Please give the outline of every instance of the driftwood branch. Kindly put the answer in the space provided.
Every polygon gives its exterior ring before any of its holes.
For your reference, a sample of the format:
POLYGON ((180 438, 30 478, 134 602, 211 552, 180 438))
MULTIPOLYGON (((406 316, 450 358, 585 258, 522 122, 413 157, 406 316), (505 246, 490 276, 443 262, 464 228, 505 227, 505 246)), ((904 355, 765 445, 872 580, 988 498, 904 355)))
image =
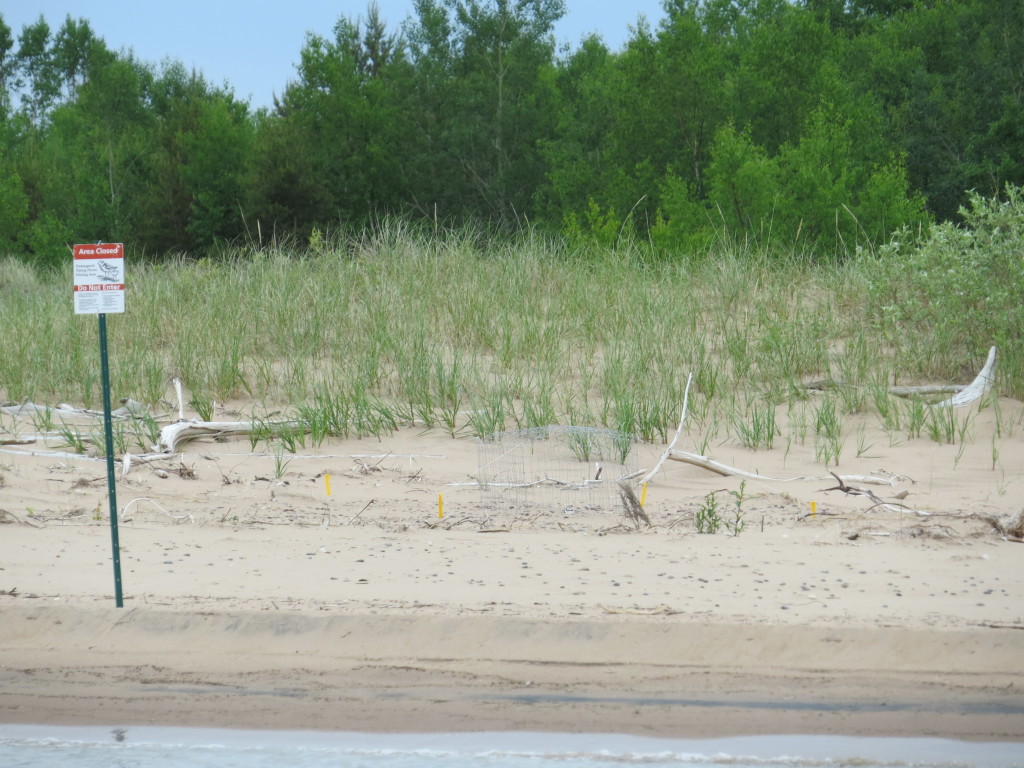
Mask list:
POLYGON ((270 424, 263 422, 206 422, 195 420, 173 423, 162 429, 154 450, 159 453, 175 453, 178 445, 183 442, 202 437, 217 437, 227 435, 249 434, 255 431, 269 427, 293 429, 301 428, 308 429, 308 425, 297 421, 277 422, 270 424))
POLYGON ((179 421, 185 421, 184 408, 184 403, 182 389, 182 381, 176 377, 173 380, 173 384, 175 391, 177 400, 179 417, 179 421))
POLYGON ((30 517, 18 515, 12 512, 5 510, 0 510, 0 521, 9 518, 17 524, 28 525, 37 528, 44 528, 45 524, 30 517))
POLYGON ((900 397, 909 397, 933 395, 954 393, 958 393, 966 389, 966 385, 924 385, 920 386, 911 386, 891 387, 887 390, 892 395, 900 397))
POLYGON ((447 483, 451 487, 459 487, 470 486, 517 489, 537 487, 543 485, 550 485, 565 488, 569 490, 579 490, 622 483, 633 479, 640 475, 644 470, 625 474, 617 478, 602 479, 598 478, 581 480, 577 482, 561 480, 547 476, 541 479, 520 483, 507 483, 476 479, 471 482, 459 482, 447 483))
POLYGON ((692 371, 689 375, 686 388, 684 394, 684 401, 680 419, 677 430, 673 438, 668 447, 655 466, 640 482, 641 485, 650 482, 661 469, 665 462, 670 458, 676 444, 682 432, 688 409, 688 397, 693 378, 692 371))
POLYGON ((962 407, 970 404, 984 397, 994 387, 997 355, 996 347, 992 346, 989 351, 985 365, 975 378, 972 383, 950 398, 936 405, 935 407, 962 407))
MULTIPOLYGON (((997 358, 997 350, 995 346, 990 348, 986 362, 973 381, 968 385, 942 385, 896 386, 888 388, 889 394, 900 397, 917 397, 953 393, 951 397, 932 406, 936 408, 955 407, 964 407, 982 398, 994 387, 997 358)), ((847 384, 833 379, 811 381, 804 385, 806 389, 819 390, 843 387, 847 384)))
POLYGON ((777 482, 786 482, 805 478, 792 478, 784 479, 774 478, 750 472, 727 465, 702 455, 683 451, 674 451, 669 452, 669 459, 693 465, 722 476, 736 476, 749 479, 777 482))
MULTIPOLYGON (((966 385, 922 385, 918 386, 894 386, 887 389, 888 394, 899 397, 909 397, 935 395, 961 392, 966 389, 966 385)), ((843 387, 853 387, 835 379, 820 379, 804 383, 804 389, 819 391, 827 389, 835 389, 843 387)))
MULTIPOLYGON (((100 411, 75 407, 65 403, 61 403, 55 407, 38 405, 29 401, 18 404, 0 406, 0 412, 15 416, 29 414, 48 414, 56 416, 69 416, 95 418, 104 418, 104 412, 100 411)), ((128 398, 121 400, 121 406, 111 411, 112 418, 123 420, 135 418, 148 414, 148 410, 143 404, 128 398)))
MULTIPOLYGON (((693 465, 722 476, 734 476, 754 480, 772 482, 787 482, 828 479, 829 476, 800 476, 788 478, 776 478, 750 472, 721 463, 706 456, 683 451, 672 451, 669 459, 693 465)), ((903 476, 882 477, 871 475, 845 475, 842 480, 872 484, 893 486, 896 480, 903 479, 910 479, 903 476)))
POLYGON ((665 605, 661 605, 654 608, 648 609, 619 608, 611 607, 601 604, 597 604, 603 611, 609 614, 622 614, 646 616, 667 615, 672 615, 680 612, 665 605))
POLYGON ((881 507, 890 511, 905 511, 912 512, 921 516, 930 516, 930 513, 924 511, 914 510, 905 505, 893 502, 888 502, 882 499, 869 489, 858 488, 847 484, 840 476, 832 472, 828 473, 839 483, 834 487, 823 489, 822 492, 839 491, 847 495, 858 496, 864 496, 874 502, 868 511, 881 507))

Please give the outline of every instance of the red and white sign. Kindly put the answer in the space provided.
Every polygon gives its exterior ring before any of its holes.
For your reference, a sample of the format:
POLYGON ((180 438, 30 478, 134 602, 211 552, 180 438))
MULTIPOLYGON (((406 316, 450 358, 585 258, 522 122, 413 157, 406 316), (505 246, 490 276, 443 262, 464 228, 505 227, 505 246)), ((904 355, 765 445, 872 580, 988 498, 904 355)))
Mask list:
POLYGON ((100 314, 123 313, 125 309, 125 290, 124 249, 122 243, 76 244, 73 249, 74 261, 74 306, 75 314, 100 314))

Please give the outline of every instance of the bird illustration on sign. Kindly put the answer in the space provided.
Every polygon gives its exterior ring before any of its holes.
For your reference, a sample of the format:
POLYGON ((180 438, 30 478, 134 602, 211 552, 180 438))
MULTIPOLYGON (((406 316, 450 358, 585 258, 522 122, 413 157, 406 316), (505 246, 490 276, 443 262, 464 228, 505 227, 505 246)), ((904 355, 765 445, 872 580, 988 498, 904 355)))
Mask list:
POLYGON ((101 260, 97 263, 100 274, 99 279, 111 282, 119 282, 120 278, 120 265, 115 262, 101 260))

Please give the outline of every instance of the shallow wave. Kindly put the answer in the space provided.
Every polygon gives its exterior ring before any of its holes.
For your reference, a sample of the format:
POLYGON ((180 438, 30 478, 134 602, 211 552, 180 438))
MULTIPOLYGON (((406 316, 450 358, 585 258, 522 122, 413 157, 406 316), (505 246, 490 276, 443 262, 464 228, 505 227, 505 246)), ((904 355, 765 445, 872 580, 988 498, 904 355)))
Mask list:
POLYGON ((0 765, 16 768, 40 768, 52 765, 64 768, 173 768, 184 765, 206 768, 260 768, 285 765, 300 768, 600 768, 618 765, 755 768, 767 766, 802 768, 853 766, 860 768, 983 768, 1024 768, 1024 744, 959 742, 939 739, 894 739, 788 735, 706 740, 673 740, 611 735, 516 733, 427 734, 384 734, 254 731, 135 727, 119 728, 76 728, 0 725, 0 765))

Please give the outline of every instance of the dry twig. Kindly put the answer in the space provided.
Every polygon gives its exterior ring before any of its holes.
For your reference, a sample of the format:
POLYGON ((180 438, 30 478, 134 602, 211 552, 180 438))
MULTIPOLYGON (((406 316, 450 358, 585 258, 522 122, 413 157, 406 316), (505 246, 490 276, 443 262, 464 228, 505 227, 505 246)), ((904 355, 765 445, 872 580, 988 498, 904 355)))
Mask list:
POLYGON ((672 609, 665 605, 660 605, 650 609, 613 608, 600 604, 597 606, 607 613, 612 614, 624 614, 650 616, 659 615, 671 615, 679 612, 672 609))
POLYGON ((622 502, 626 516, 633 524, 637 530, 640 530, 641 522, 650 528, 651 523, 649 517, 643 508, 633 489, 626 482, 621 482, 619 485, 620 498, 622 502))
POLYGON ((890 511, 901 511, 905 510, 923 516, 930 516, 930 513, 924 511, 916 510, 899 503, 886 501, 877 496, 873 491, 848 485, 841 477, 830 471, 829 474, 837 480, 838 485, 830 488, 823 489, 821 492, 840 491, 847 495, 858 496, 864 496, 870 499, 874 504, 866 511, 871 511, 877 507, 881 507, 890 511))

